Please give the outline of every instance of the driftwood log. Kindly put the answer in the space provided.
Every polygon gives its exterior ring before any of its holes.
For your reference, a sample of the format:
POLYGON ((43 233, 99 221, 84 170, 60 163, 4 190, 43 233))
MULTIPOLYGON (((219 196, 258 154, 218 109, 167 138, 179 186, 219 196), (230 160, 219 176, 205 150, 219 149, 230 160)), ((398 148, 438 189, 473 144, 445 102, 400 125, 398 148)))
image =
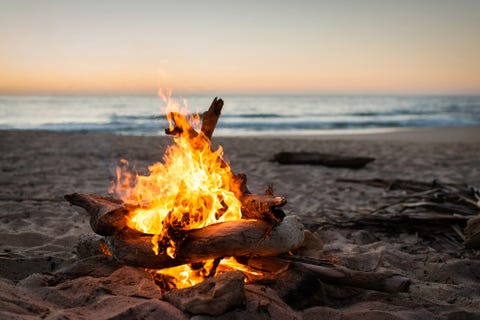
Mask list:
POLYGON ((273 161, 286 165, 303 164, 316 165, 320 165, 330 167, 339 167, 357 169, 362 168, 369 163, 375 160, 374 158, 368 157, 348 156, 344 156, 311 152, 282 152, 275 154, 273 161))
POLYGON ((328 283, 340 284, 367 289, 391 293, 402 292, 407 292, 410 284, 410 279, 402 275, 390 273, 370 272, 357 271, 341 266, 329 263, 317 264, 302 262, 295 262, 315 273, 319 278, 321 280, 328 283))
POLYGON ((311 259, 293 255, 282 255, 278 257, 267 257, 253 258, 248 261, 248 265, 253 268, 271 273, 278 274, 285 272, 288 268, 295 267, 299 267, 304 268, 316 274, 319 279, 326 283, 347 285, 348 286, 391 293, 402 292, 407 292, 411 283, 409 278, 399 274, 380 272, 368 272, 353 270, 346 267, 335 264, 325 260, 311 259))
POLYGON ((275 256, 297 248, 303 243, 304 237, 303 226, 295 216, 288 216, 283 221, 272 228, 272 224, 264 221, 254 220, 244 220, 224 222, 197 229, 187 231, 185 240, 181 243, 181 247, 174 259, 166 255, 156 255, 152 249, 152 235, 138 234, 134 236, 128 233, 121 233, 107 238, 108 249, 118 261, 129 265, 153 269, 158 269, 197 262, 229 256, 275 256))

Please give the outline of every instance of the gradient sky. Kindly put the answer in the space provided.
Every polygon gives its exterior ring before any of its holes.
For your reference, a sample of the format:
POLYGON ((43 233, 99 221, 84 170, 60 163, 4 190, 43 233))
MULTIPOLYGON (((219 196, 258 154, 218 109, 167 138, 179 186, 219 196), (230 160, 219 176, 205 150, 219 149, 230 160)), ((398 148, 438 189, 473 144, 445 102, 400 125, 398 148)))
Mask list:
POLYGON ((153 93, 160 87, 171 87, 175 92, 230 93, 401 93, 428 94, 433 93, 480 94, 480 1, 455 0, 343 1, 138 1, 0 0, 0 93, 153 93))

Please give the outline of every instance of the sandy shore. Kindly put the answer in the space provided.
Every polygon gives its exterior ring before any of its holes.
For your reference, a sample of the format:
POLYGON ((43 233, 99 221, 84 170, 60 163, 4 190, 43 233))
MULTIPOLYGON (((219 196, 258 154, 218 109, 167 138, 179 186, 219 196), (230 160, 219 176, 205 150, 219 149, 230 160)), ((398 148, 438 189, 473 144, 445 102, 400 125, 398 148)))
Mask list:
MULTIPOLYGON (((32 285, 32 274, 53 272, 69 265, 76 259, 74 247, 79 235, 91 232, 88 219, 63 201, 63 194, 75 192, 106 194, 112 178, 116 161, 126 159, 142 172, 148 165, 160 160, 166 147, 172 140, 167 137, 137 137, 87 133, 62 133, 19 131, 0 131, 0 272, 2 291, 0 295, 0 318, 9 318, 14 315, 20 318, 33 318, 41 311, 45 317, 78 312, 88 315, 87 309, 103 297, 98 296, 76 305, 50 300, 32 285)), ((221 144, 234 171, 247 173, 249 189, 259 194, 272 182, 276 194, 283 195, 289 200, 285 210, 287 214, 297 214, 311 224, 333 209, 346 212, 375 208, 380 205, 385 192, 380 188, 337 182, 339 178, 376 178, 393 179, 398 178, 425 181, 439 180, 443 182, 460 183, 480 186, 480 127, 458 128, 422 129, 363 135, 347 135, 270 138, 214 138, 214 144, 221 144), (282 166, 269 160, 279 151, 312 151, 345 155, 368 156, 377 159, 361 170, 337 169, 318 166, 282 166)), ((300 318, 319 319, 328 314, 330 319, 370 319, 367 312, 377 312, 377 319, 455 319, 461 316, 465 319, 480 317, 480 262, 475 252, 460 247, 442 252, 442 246, 427 244, 419 233, 388 234, 362 230, 362 238, 366 235, 369 241, 360 240, 359 230, 338 229, 332 228, 315 231, 325 241, 325 252, 343 256, 345 261, 362 270, 391 270, 412 277, 413 283, 410 293, 394 295, 372 293, 341 299, 336 303, 296 313, 300 318)))

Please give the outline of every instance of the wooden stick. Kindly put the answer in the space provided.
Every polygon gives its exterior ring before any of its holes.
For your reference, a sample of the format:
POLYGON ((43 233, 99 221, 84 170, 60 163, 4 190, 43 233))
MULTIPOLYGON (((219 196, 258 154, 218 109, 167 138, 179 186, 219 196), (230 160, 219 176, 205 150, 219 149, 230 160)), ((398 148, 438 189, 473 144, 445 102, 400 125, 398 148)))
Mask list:
POLYGON ((107 238, 107 243, 110 251, 119 262, 134 266, 155 269, 159 269, 189 263, 193 263, 226 256, 272 256, 287 252, 298 247, 303 243, 304 237, 303 226, 296 216, 289 216, 273 228, 271 224, 264 221, 254 220, 243 220, 219 223, 199 229, 186 231, 187 236, 181 245, 174 259, 166 255, 156 255, 152 249, 152 235, 120 233, 107 238))

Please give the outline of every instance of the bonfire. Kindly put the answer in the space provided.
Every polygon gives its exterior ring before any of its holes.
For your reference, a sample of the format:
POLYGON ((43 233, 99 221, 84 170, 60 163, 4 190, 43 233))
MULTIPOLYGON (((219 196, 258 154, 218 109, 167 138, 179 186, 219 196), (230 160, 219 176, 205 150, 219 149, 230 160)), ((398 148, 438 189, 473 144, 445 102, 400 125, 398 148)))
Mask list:
MULTIPOLYGON (((245 174, 233 172, 228 162, 224 160, 222 147, 212 148, 211 139, 223 107, 223 100, 215 98, 210 107, 202 116, 189 114, 168 98, 166 112, 169 125, 165 133, 173 137, 173 143, 166 150, 163 160, 148 167, 149 175, 140 175, 132 171, 127 160, 121 160, 111 190, 113 196, 74 193, 64 197, 72 204, 86 209, 90 216, 90 223, 94 232, 102 237, 96 239, 95 246, 101 254, 110 256, 120 263, 148 270, 163 290, 173 290, 169 294, 171 303, 185 307, 181 299, 186 295, 171 289, 192 290, 187 296, 204 294, 212 288, 195 291, 196 285, 206 281, 234 282, 239 294, 231 298, 238 302, 244 300, 243 282, 261 282, 293 272, 301 275, 302 281, 296 281, 286 292, 306 291, 304 279, 314 279, 306 287, 325 281, 390 292, 404 291, 408 289, 409 279, 400 275, 385 273, 359 272, 302 254, 305 247, 311 246, 315 239, 295 215, 285 215, 281 208, 287 203, 284 197, 274 195, 273 190, 270 186, 264 194, 253 194, 249 191, 245 174)), ((224 308, 230 308, 232 303, 226 303, 224 308)))

